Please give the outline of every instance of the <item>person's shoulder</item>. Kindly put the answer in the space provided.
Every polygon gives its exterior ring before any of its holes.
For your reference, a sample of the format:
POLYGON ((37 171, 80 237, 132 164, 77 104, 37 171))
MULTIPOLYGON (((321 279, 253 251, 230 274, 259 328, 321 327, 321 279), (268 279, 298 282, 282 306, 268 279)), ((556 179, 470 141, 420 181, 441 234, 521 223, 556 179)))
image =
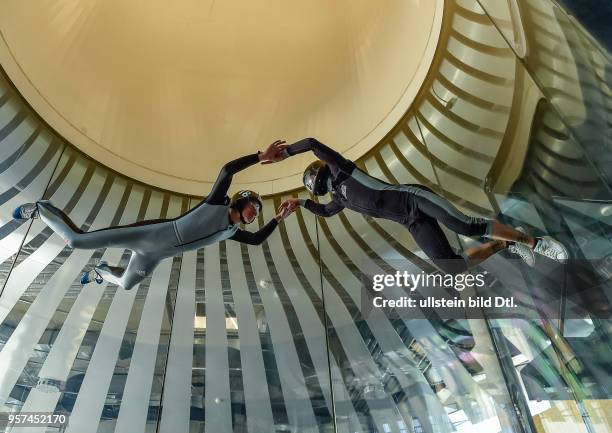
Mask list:
POLYGON ((215 206, 222 207, 229 207, 231 200, 229 196, 225 195, 222 199, 218 199, 213 201, 208 201, 208 197, 206 198, 202 201, 202 205, 206 204, 207 206, 211 207, 215 206))

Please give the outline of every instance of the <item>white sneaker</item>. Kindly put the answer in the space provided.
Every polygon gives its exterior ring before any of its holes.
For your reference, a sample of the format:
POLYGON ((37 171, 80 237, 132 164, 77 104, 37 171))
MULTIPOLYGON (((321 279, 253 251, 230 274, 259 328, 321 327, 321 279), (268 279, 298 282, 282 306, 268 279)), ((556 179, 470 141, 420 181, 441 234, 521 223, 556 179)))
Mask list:
POLYGON ((94 269, 93 270, 85 272, 83 274, 80 281, 82 285, 84 285, 94 281, 98 284, 102 284, 103 280, 103 279, 99 273, 94 269))
POLYGON ((565 246, 558 241, 549 236, 545 236, 536 240, 536 244, 534 250, 537 253, 559 262, 562 263, 566 263, 569 257, 569 253, 565 246))
POLYGON ((108 267, 107 261, 100 261, 92 270, 84 273, 81 278, 81 284, 85 285, 94 280, 97 284, 102 284, 104 280, 102 276, 99 272, 100 267, 108 267))
POLYGON ((532 249, 528 246, 524 244, 518 243, 514 243, 507 248, 510 253, 518 255, 529 267, 535 267, 535 255, 532 249))
POLYGON ((26 203, 16 208, 13 212, 13 219, 20 219, 25 220, 38 218, 38 208, 36 203, 26 203))
MULTIPOLYGON (((509 246, 508 249, 511 253, 516 254, 524 260, 528 266, 533 267, 535 266, 535 255, 532 249, 527 245, 519 242, 515 242, 514 244, 509 246)), ((522 233, 526 234, 526 230, 521 227, 515 227, 515 231, 516 230, 522 233)))

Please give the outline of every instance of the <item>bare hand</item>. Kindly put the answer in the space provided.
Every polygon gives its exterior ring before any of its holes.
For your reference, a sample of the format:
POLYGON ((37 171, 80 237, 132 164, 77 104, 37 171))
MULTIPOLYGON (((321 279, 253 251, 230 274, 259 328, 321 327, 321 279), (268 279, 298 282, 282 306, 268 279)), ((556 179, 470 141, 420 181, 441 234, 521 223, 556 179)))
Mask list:
POLYGON ((279 208, 279 210, 275 217, 278 222, 280 222, 289 216, 292 212, 289 208, 279 208))
POLYGON ((284 211, 288 211, 290 213, 296 210, 300 205, 300 200, 297 198, 292 198, 288 199, 279 206, 278 211, 279 213, 284 211))
POLYGON ((290 212, 286 209, 285 208, 282 212, 278 212, 275 217, 275 218, 279 223, 289 216, 291 212, 290 212))
POLYGON ((282 161, 284 159, 283 150, 287 148, 286 141, 282 140, 277 140, 269 145, 267 149, 263 152, 259 154, 259 158, 262 163, 265 164, 282 161))

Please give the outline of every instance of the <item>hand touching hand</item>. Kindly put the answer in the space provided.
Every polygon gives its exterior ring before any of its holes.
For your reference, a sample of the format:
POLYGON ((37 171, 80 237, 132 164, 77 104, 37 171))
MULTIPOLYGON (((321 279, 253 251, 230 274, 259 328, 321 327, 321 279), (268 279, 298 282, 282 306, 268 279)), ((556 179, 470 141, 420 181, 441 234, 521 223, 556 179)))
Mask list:
POLYGON ((279 210, 286 208, 287 209, 291 212, 295 211, 300 205, 300 199, 296 198, 289 198, 284 202, 280 205, 279 210))
POLYGON ((300 206, 299 199, 295 198, 290 198, 281 204, 278 209, 277 219, 279 222, 288 217, 292 213, 300 206))
POLYGON ((259 158, 262 163, 265 164, 282 161, 285 157, 283 152, 288 146, 285 141, 281 140, 277 140, 269 145, 267 149, 263 152, 259 153, 259 158))

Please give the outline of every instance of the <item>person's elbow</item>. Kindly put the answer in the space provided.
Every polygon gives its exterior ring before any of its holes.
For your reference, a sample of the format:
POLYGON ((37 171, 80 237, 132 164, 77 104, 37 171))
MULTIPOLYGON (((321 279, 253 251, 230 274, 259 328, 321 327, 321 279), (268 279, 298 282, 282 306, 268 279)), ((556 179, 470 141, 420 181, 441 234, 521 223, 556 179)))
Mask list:
POLYGON ((246 241, 246 243, 247 243, 254 246, 259 246, 267 239, 263 238, 251 238, 246 241))
POLYGON ((221 169, 219 175, 219 177, 224 178, 229 176, 232 174, 231 167, 230 163, 226 163, 221 169))
POLYGON ((259 246, 263 241, 249 237, 249 238, 236 239, 232 239, 240 243, 255 246, 259 246))
POLYGON ((310 137, 308 137, 304 139, 312 149, 320 147, 322 143, 318 140, 316 138, 310 137))

